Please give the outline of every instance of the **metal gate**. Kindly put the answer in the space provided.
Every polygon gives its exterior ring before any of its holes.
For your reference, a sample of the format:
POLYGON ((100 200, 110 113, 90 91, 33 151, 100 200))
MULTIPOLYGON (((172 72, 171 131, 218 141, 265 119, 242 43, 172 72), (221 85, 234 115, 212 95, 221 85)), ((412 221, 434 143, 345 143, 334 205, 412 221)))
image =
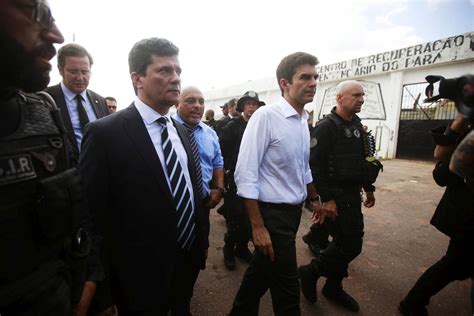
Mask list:
POLYGON ((450 100, 442 99, 436 102, 426 103, 422 103, 425 96, 425 90, 428 84, 425 82, 404 85, 402 91, 402 100, 398 135, 397 152, 397 158, 423 160, 433 160, 433 153, 435 145, 430 134, 431 130, 439 126, 448 124, 451 120, 455 118, 456 110, 454 103, 450 100))

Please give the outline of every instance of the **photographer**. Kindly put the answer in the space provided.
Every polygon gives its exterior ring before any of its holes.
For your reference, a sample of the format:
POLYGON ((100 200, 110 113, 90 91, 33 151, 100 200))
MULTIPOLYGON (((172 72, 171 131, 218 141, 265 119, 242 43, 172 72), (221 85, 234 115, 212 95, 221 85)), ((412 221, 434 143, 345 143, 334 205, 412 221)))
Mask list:
MULTIPOLYGON (((474 202, 470 188, 463 178, 450 171, 449 166, 450 160, 458 144, 472 128, 472 117, 466 118, 463 114, 458 114, 454 121, 445 128, 439 128, 431 131, 436 144, 434 157, 439 161, 433 171, 433 177, 437 184, 446 188, 445 192, 441 199, 430 223, 443 233, 450 237, 449 245, 446 254, 437 262, 430 267, 418 280, 403 301, 398 306, 403 315, 427 315, 427 306, 431 297, 437 293, 454 280, 464 280, 474 275, 474 258, 472 248, 474 241, 474 202)), ((463 109, 458 107, 461 113, 463 109)))

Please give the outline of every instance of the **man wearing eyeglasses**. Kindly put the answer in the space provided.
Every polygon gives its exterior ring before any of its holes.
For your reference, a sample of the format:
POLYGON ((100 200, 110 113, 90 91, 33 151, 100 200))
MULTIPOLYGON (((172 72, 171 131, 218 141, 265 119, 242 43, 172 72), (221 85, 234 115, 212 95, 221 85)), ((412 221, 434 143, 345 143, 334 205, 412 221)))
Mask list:
POLYGON ((0 0, 0 66, 2 70, 0 78, 0 245, 1 252, 0 269, 0 315, 72 315, 72 305, 79 301, 84 283, 85 266, 90 247, 88 232, 90 223, 80 184, 80 177, 71 160, 71 147, 67 141, 59 111, 51 97, 44 92, 34 93, 45 88, 49 82, 50 62, 56 52, 53 44, 63 43, 64 39, 54 22, 49 6, 45 0, 0 0))
POLYGON ((61 110, 62 117, 68 131, 71 144, 73 144, 79 154, 85 126, 90 122, 108 115, 108 111, 106 101, 103 97, 88 89, 89 81, 91 77, 91 67, 93 63, 92 57, 85 48, 75 43, 71 43, 60 48, 58 52, 58 68, 63 80, 60 84, 45 89, 53 98, 61 110))

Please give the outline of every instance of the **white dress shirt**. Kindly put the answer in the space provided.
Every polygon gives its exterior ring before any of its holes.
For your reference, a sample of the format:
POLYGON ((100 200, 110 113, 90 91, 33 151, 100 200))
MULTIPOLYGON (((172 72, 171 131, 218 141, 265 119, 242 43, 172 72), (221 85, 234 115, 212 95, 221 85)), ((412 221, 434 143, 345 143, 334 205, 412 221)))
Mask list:
MULTIPOLYGON (((134 104, 139 113, 142 118, 149 135, 152 141, 161 163, 168 185, 172 193, 174 191, 171 187, 163 150, 162 143, 161 132, 164 127, 156 120, 163 116, 137 98, 135 99, 134 104)), ((177 131, 171 120, 170 113, 168 113, 164 116, 167 118, 167 127, 170 140, 174 149, 175 150, 184 173, 187 185, 191 195, 191 200, 194 206, 193 190, 188 168, 188 157, 177 131)))
POLYGON ((307 123, 307 114, 304 110, 301 116, 283 97, 277 103, 261 107, 252 115, 245 130, 240 147, 235 173, 235 180, 238 190, 237 194, 245 198, 274 203, 300 204, 305 200, 307 193, 307 184, 312 182, 312 177, 309 165, 309 148, 310 138, 307 123))

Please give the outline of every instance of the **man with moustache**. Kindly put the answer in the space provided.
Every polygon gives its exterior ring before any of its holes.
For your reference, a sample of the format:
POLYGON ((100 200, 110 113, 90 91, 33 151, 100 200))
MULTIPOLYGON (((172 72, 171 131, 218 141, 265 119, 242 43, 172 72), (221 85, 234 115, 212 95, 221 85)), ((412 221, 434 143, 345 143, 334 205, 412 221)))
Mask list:
POLYGON ((236 110, 243 114, 232 119, 222 130, 220 137, 220 144, 224 159, 224 166, 226 171, 228 191, 226 195, 226 223, 227 231, 224 238, 224 243, 223 251, 225 267, 229 270, 234 270, 236 263, 235 256, 249 263, 253 256, 248 247, 248 243, 250 239, 250 231, 247 214, 243 208, 241 200, 237 195, 237 190, 234 179, 234 173, 240 146, 245 129, 250 118, 259 107, 266 104, 259 100, 258 94, 254 91, 247 91, 237 102, 236 110))
POLYGON ((33 93, 45 88, 49 81, 50 61, 56 53, 53 44, 62 43, 64 39, 54 22, 48 3, 43 0, 30 1, 10 0, 0 0, 0 58, 2 73, 0 80, 0 222, 2 258, 0 265, 0 315, 71 315, 73 305, 78 303, 84 283, 85 266, 91 243, 87 231, 91 226, 81 189, 79 174, 71 162, 71 151, 58 109, 51 98, 45 93, 33 93))
POLYGON ((307 125, 307 116, 303 106, 312 101, 315 95, 318 77, 315 67, 318 63, 317 58, 307 53, 297 52, 283 58, 277 69, 276 74, 282 97, 274 104, 263 107, 254 113, 248 123, 242 139, 235 172, 235 181, 238 189, 237 193, 242 199, 250 221, 252 232, 252 240, 256 249, 254 257, 245 273, 239 290, 235 298, 230 315, 258 315, 260 297, 270 288, 275 315, 288 316, 301 314, 299 303, 299 286, 296 256, 295 238, 301 217, 302 205, 307 195, 314 201, 313 206, 317 208, 317 195, 312 182, 311 172, 309 168, 309 133, 307 125))
POLYGON ((89 123, 84 136, 79 166, 83 176, 91 212, 98 225, 98 231, 103 239, 103 259, 105 270, 109 278, 113 301, 117 307, 119 315, 166 315, 170 310, 172 315, 189 315, 194 282, 199 268, 204 268, 208 246, 209 219, 208 212, 202 205, 191 144, 187 130, 170 116, 169 108, 178 103, 180 94, 180 79, 181 69, 178 57, 179 49, 170 41, 160 38, 148 38, 136 42, 129 54, 129 70, 134 89, 137 97, 128 108, 99 120, 89 123))
MULTIPOLYGON (((196 164, 197 186, 200 193, 200 197, 209 217, 209 211, 219 203, 223 196, 224 192, 224 176, 223 161, 217 136, 213 129, 201 121, 204 109, 204 98, 202 93, 197 87, 185 87, 181 92, 178 103, 176 107, 177 112, 173 116, 174 119, 185 127, 189 134, 191 147, 193 151, 193 156, 196 164)), ((190 280, 191 289, 194 285, 198 276, 199 269, 195 269, 195 274, 190 280)), ((188 300, 190 303, 192 296, 192 290, 188 300)))
POLYGON ((60 109, 62 117, 69 134, 69 140, 77 150, 78 154, 81 149, 81 144, 86 124, 109 114, 106 101, 103 97, 88 88, 89 82, 92 74, 91 69, 93 62, 92 57, 85 48, 75 43, 71 43, 63 46, 58 51, 58 67, 60 74, 63 78, 62 82, 54 86, 48 87, 45 91, 51 95, 60 109))
POLYGON ((187 87, 182 90, 180 95, 179 102, 176 107, 177 112, 172 116, 175 120, 183 125, 189 131, 192 148, 193 146, 193 141, 196 145, 197 152, 195 152, 196 170, 201 169, 202 179, 202 198, 207 209, 212 209, 219 203, 225 193, 224 184, 224 164, 219 145, 219 140, 216 133, 212 128, 201 121, 204 109, 204 98, 202 93, 197 87, 187 87))
MULTIPOLYGON (((204 98, 202 93, 197 87, 187 87, 182 90, 176 109, 178 111, 172 116, 175 120, 183 125, 187 130, 190 137, 190 141, 196 163, 197 179, 203 185, 198 184, 198 190, 208 216, 210 209, 214 208, 221 200, 225 192, 224 185, 224 165, 219 145, 219 141, 217 135, 213 129, 201 121, 204 109, 204 98)), ((195 276, 191 279, 193 287, 198 276, 199 270, 195 269, 195 276)), ((193 298, 190 296, 189 301, 193 298)))
POLYGON ((362 249, 364 230, 363 215, 361 211, 361 190, 365 190, 366 198, 363 204, 368 208, 373 207, 375 203, 373 180, 366 172, 366 154, 364 150, 364 138, 366 134, 359 118, 356 114, 360 112, 364 101, 364 90, 361 84, 356 81, 350 80, 341 82, 336 89, 336 105, 329 115, 325 116, 315 127, 311 136, 311 146, 310 165, 316 188, 321 197, 322 203, 322 208, 318 208, 313 214, 313 222, 317 225, 324 224, 333 238, 325 250, 320 252, 310 264, 299 267, 302 293, 310 303, 315 303, 317 299, 316 290, 316 283, 319 277, 324 276, 327 280, 322 290, 323 295, 332 302, 354 312, 359 311, 359 306, 356 300, 343 290, 342 280, 348 276, 348 264, 359 255, 362 249))

